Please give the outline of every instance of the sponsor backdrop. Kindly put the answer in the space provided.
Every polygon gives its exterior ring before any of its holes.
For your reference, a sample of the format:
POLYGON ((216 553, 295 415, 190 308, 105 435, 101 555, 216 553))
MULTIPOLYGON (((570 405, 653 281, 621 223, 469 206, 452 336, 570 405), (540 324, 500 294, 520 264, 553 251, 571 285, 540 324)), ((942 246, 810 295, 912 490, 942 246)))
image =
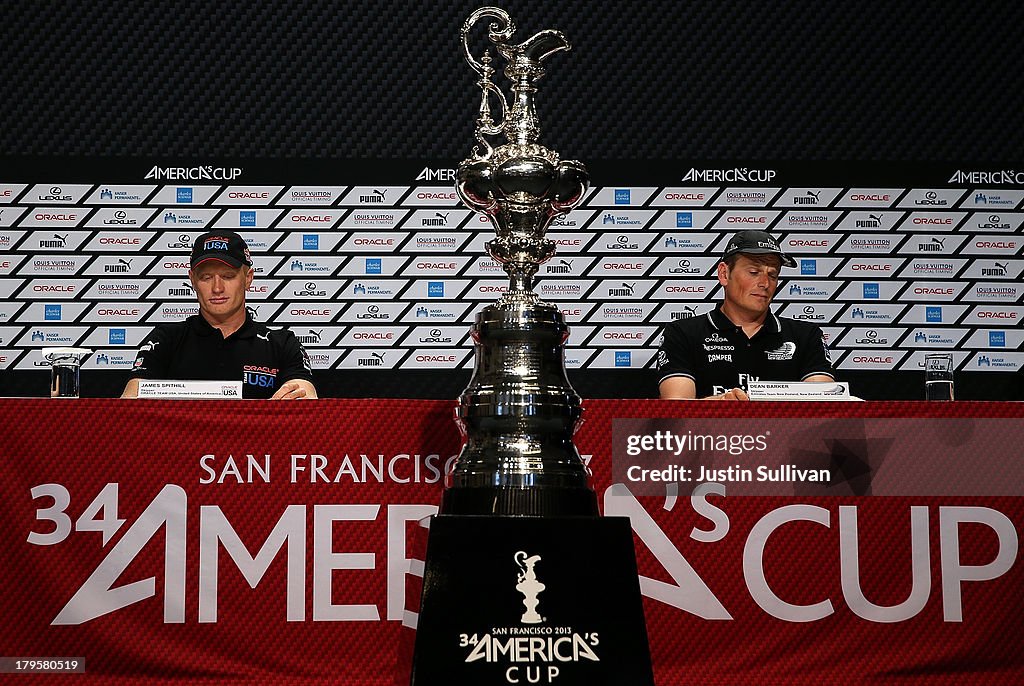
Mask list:
MULTIPOLYGON (((406 684, 426 540, 417 521, 437 511, 443 467, 460 446, 450 401, 332 400, 299 406, 256 403, 242 417, 230 401, 68 402, 0 399, 6 459, 0 465, 0 583, 9 620, 0 630, 3 657, 84 658, 85 677, 98 683, 153 684, 171 681, 286 684, 330 682, 380 686, 406 684)), ((733 496, 729 485, 692 499, 663 491, 659 496, 634 497, 635 485, 611 481, 612 418, 672 416, 678 426, 678 405, 653 401, 592 400, 577 440, 605 513, 631 518, 657 684, 1020 683, 1024 674, 1022 568, 1018 561, 1023 512, 1020 497, 963 496, 809 497, 795 484, 792 496, 733 496)), ((1012 403, 734 404, 688 406, 725 427, 732 418, 756 433, 770 435, 777 419, 843 418, 870 424, 873 417, 931 417, 947 450, 966 449, 972 439, 940 431, 947 419, 969 423, 983 417, 1019 422, 1023 407, 1012 403)), ((577 661, 607 660, 612 646, 588 633, 586 647, 546 649, 548 634, 495 634, 465 636, 461 669, 501 670, 492 683, 561 683, 547 667, 569 674, 577 661)), ((522 627, 523 597, 515 588, 519 571, 510 552, 502 573, 480 580, 480 594, 465 601, 494 603, 494 627, 522 627)), ((536 565, 542 632, 567 626, 556 610, 565 593, 545 572, 548 556, 536 565)), ((881 443, 847 444, 850 456, 901 461, 881 443)))
MULTIPOLYGON (((324 395, 346 394, 346 380, 355 373, 374 395, 417 394, 405 375, 426 371, 460 370, 463 374, 430 391, 451 398, 459 392, 473 361, 468 325, 477 311, 505 291, 507 278, 483 247, 493 233, 488 223, 462 206, 453 190, 454 162, 411 162, 372 165, 243 161, 165 165, 140 161, 19 159, 9 162, 0 184, 0 362, 9 380, 8 394, 45 392, 42 374, 15 375, 45 367, 40 352, 44 346, 82 345, 97 351, 87 363, 86 391, 116 393, 134 360, 136 347, 154 324, 181 320, 197 310, 186 274, 189 248, 197 234, 220 227, 240 232, 253 250, 257 277, 247 297, 257 319, 290 328, 307 348, 324 395)), ((544 299, 558 304, 571 327, 565 363, 580 378, 591 372, 633 370, 595 395, 646 395, 654 392, 653 358, 665 323, 704 314, 722 297, 714 272, 726 239, 736 230, 761 229, 774 233, 799 265, 785 272, 774 303, 776 313, 822 326, 837 370, 863 397, 886 397, 891 372, 907 372, 909 398, 921 393, 924 354, 949 350, 963 375, 960 396, 1010 397, 1023 362, 1023 319, 1024 173, 1013 168, 892 165, 884 173, 850 164, 796 163, 753 165, 595 162, 595 178, 619 183, 594 186, 582 207, 555 221, 548 234, 558 245, 557 256, 541 267, 537 290, 544 299)))
MULTIPOLYGON (((7 7, 0 28, 0 59, 6 68, 0 108, 0 183, 4 184, 0 220, 0 393, 43 395, 47 385, 32 349, 72 339, 100 350, 84 373, 84 394, 111 395, 120 390, 132 348, 152 323, 190 312, 181 266, 186 239, 205 227, 232 226, 254 239, 261 276, 252 298, 264 320, 293 327, 316 355, 318 381, 326 395, 452 397, 468 382, 465 321, 504 281, 481 249, 487 233, 450 198, 450 168, 471 149, 478 95, 457 38, 462 22, 481 2, 227 2, 147 6, 38 2, 7 7)), ((966 4, 711 3, 508 0, 520 40, 551 26, 565 31, 574 50, 551 58, 537 97, 543 143, 590 166, 595 189, 583 208, 555 230, 560 253, 544 270, 545 297, 563 305, 574 328, 569 377, 585 397, 646 396, 656 392, 648 365, 659 328, 673 317, 699 312, 716 296, 710 263, 724 235, 737 228, 766 228, 783 234, 802 265, 780 292, 780 309, 825 324, 842 374, 864 398, 921 397, 920 355, 926 348, 956 351, 959 397, 1023 397, 1012 371, 1019 366, 1020 182, 1024 97, 1015 27, 1024 22, 1024 5, 1000 7, 997 15, 966 4)))

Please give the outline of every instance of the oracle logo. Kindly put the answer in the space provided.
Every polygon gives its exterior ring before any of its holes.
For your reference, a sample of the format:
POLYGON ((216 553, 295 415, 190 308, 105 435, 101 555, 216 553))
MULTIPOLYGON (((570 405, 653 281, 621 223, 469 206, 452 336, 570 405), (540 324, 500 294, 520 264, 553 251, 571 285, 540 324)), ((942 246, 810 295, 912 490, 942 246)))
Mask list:
POLYGON ((248 288, 246 292, 253 293, 264 293, 268 292, 268 287, 264 285, 253 285, 248 288))
POLYGON ((269 193, 265 192, 241 191, 233 191, 228 193, 228 197, 232 199, 265 199, 269 198, 269 193))
POLYGON ((479 292, 484 293, 505 293, 507 290, 507 286, 480 285, 479 288, 479 292))
POLYGON ((455 192, 444 193, 438 192, 419 192, 416 197, 419 199, 428 200, 455 200, 457 197, 455 192))
POLYGON ((0 262, 0 269, 8 269, 10 268, 12 263, 9 261, 3 261, 5 262, 0 262))
POLYGON ((894 358, 890 356, 883 357, 877 356, 853 356, 853 362, 857 363, 893 364, 894 358))
POLYGON ((394 245, 395 239, 389 238, 385 239, 383 238, 356 238, 353 242, 354 245, 390 246, 394 245))
POLYGON ((996 249, 1016 249, 1017 246, 1015 241, 1006 242, 1000 241, 995 242, 991 241, 976 241, 975 245, 977 248, 996 249))
POLYGON ((828 241, 820 240, 793 239, 788 242, 790 246, 797 247, 828 247, 828 241))
POLYGON ((121 309, 117 309, 101 308, 96 311, 96 314, 100 316, 126 316, 137 317, 140 313, 140 309, 129 309, 125 308, 121 309))
POLYGON ((316 317, 331 316, 331 310, 319 309, 308 309, 297 308, 289 310, 289 314, 293 316, 309 316, 316 317))
POLYGON ((579 309, 562 309, 561 312, 563 316, 581 316, 583 312, 579 309))
POLYGON ((856 263, 851 266, 851 271, 867 271, 890 272, 892 269, 892 265, 888 264, 856 264, 856 263))
POLYGON ((353 340, 393 340, 394 336, 393 332, 357 332, 353 334, 353 340))
POLYGON ((923 225, 951 225, 953 222, 951 218, 923 217, 916 217, 912 220, 914 224, 923 225))
POLYGON ((415 359, 418 362, 430 362, 449 363, 453 363, 457 360, 455 355, 417 355, 415 359))
POLYGON ((70 293, 75 292, 78 286, 72 285, 63 285, 41 284, 33 285, 33 290, 36 292, 63 292, 70 293))
POLYGON ((183 262, 164 262, 162 266, 165 269, 184 269, 186 270, 190 268, 190 264, 183 262))
POLYGON ((889 194, 880 195, 878 194, 852 194, 849 200, 856 201, 890 201, 891 197, 889 194))
POLYGON ((79 215, 75 214, 60 214, 38 213, 34 215, 37 221, 76 221, 79 215))
POLYGON ((735 216, 731 216, 726 219, 726 223, 766 224, 766 217, 753 217, 735 216))
POLYGON ((433 262, 420 262, 416 264, 416 269, 430 269, 449 270, 453 270, 457 268, 457 264, 453 262, 449 263, 433 262))
POLYGON ((141 239, 137 238, 119 237, 121 238, 105 237, 101 237, 99 240, 99 244, 104 245, 138 245, 141 243, 141 239))
POLYGON ((690 200, 692 201, 705 199, 705 193, 667 193, 663 196, 665 200, 690 200))
POLYGON ((603 267, 607 270, 640 270, 644 269, 644 265, 641 263, 606 263, 603 267))
POLYGON ((627 332, 605 332, 602 337, 607 340, 642 340, 644 335, 638 332, 633 333, 627 332))
POLYGON ((665 288, 665 293, 703 293, 707 290, 705 286, 676 286, 670 285, 665 288))
POLYGON ((556 239, 554 243, 558 246, 567 247, 579 247, 582 243, 582 239, 556 239))
POLYGON ((977 317, 980 319, 1007 319, 1016 320, 1018 316, 1016 312, 994 311, 984 311, 984 310, 977 313, 977 317))
POLYGON ((319 215, 293 215, 290 220, 294 222, 317 223, 328 223, 333 221, 334 217, 319 215))
POLYGON ((12 193, 11 189, 6 189, 1 192, 0 193, 0 197, 5 197, 3 198, 11 197, 12 193))
POLYGON ((921 287, 920 287, 915 287, 914 293, 918 295, 953 295, 954 291, 952 288, 921 287))

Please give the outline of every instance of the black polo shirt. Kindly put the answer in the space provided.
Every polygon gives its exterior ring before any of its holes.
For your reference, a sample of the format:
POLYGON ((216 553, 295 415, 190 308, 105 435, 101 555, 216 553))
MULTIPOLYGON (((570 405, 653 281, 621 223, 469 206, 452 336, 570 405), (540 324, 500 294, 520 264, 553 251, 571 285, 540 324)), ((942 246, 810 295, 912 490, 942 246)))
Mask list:
POLYGON ((834 377, 830 355, 821 330, 817 325, 776 316, 770 312, 761 328, 751 339, 725 316, 719 307, 701 316, 675 321, 666 326, 657 362, 660 382, 672 376, 683 376, 695 380, 697 398, 720 394, 735 387, 747 389, 747 381, 800 381, 816 373, 834 377))
POLYGON ((243 398, 269 398, 284 382, 295 379, 313 380, 308 357, 301 344, 289 330, 270 330, 264 323, 255 322, 248 312, 242 328, 225 338, 198 313, 181 322, 157 325, 142 343, 129 378, 148 379, 242 381, 243 398))

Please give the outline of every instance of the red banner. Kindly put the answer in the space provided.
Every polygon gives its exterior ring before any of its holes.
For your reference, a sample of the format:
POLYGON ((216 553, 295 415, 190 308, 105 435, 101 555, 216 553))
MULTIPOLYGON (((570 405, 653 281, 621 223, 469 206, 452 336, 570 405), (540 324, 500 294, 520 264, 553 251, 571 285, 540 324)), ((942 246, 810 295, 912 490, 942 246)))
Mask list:
MULTIPOLYGON (((6 620, 0 634, 0 658, 84 658, 86 681, 136 683, 183 681, 289 683, 312 681, 376 685, 407 684, 425 535, 418 521, 435 511, 441 495, 441 474, 460 446, 450 402, 330 400, 296 403, 77 400, 0 400, 4 436, 0 444, 0 537, 6 620)), ((1024 597, 1018 552, 1024 509, 1017 497, 731 497, 713 484, 692 496, 637 497, 611 479, 612 419, 696 416, 719 418, 908 417, 1023 417, 1024 409, 1014 404, 958 403, 725 404, 589 400, 577 444, 591 466, 604 512, 632 519, 657 683, 1006 683, 1024 680, 1024 597)), ((975 462, 1009 456, 964 455, 965 471, 975 462)))

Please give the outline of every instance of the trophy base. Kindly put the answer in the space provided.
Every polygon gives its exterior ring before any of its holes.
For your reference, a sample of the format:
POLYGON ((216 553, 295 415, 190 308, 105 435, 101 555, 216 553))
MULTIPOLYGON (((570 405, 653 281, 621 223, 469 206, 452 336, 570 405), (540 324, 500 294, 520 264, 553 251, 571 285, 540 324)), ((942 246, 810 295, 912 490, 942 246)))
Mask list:
POLYGON ((534 486, 525 488, 507 488, 479 487, 450 488, 445 490, 440 511, 443 515, 486 515, 521 517, 566 517, 585 516, 596 517, 599 513, 596 495, 591 488, 547 488, 534 486))
POLYGON ((555 684, 559 686, 654 686, 630 521, 624 517, 562 517, 552 518, 438 515, 431 520, 411 679, 412 686, 479 686, 483 684, 555 684))

